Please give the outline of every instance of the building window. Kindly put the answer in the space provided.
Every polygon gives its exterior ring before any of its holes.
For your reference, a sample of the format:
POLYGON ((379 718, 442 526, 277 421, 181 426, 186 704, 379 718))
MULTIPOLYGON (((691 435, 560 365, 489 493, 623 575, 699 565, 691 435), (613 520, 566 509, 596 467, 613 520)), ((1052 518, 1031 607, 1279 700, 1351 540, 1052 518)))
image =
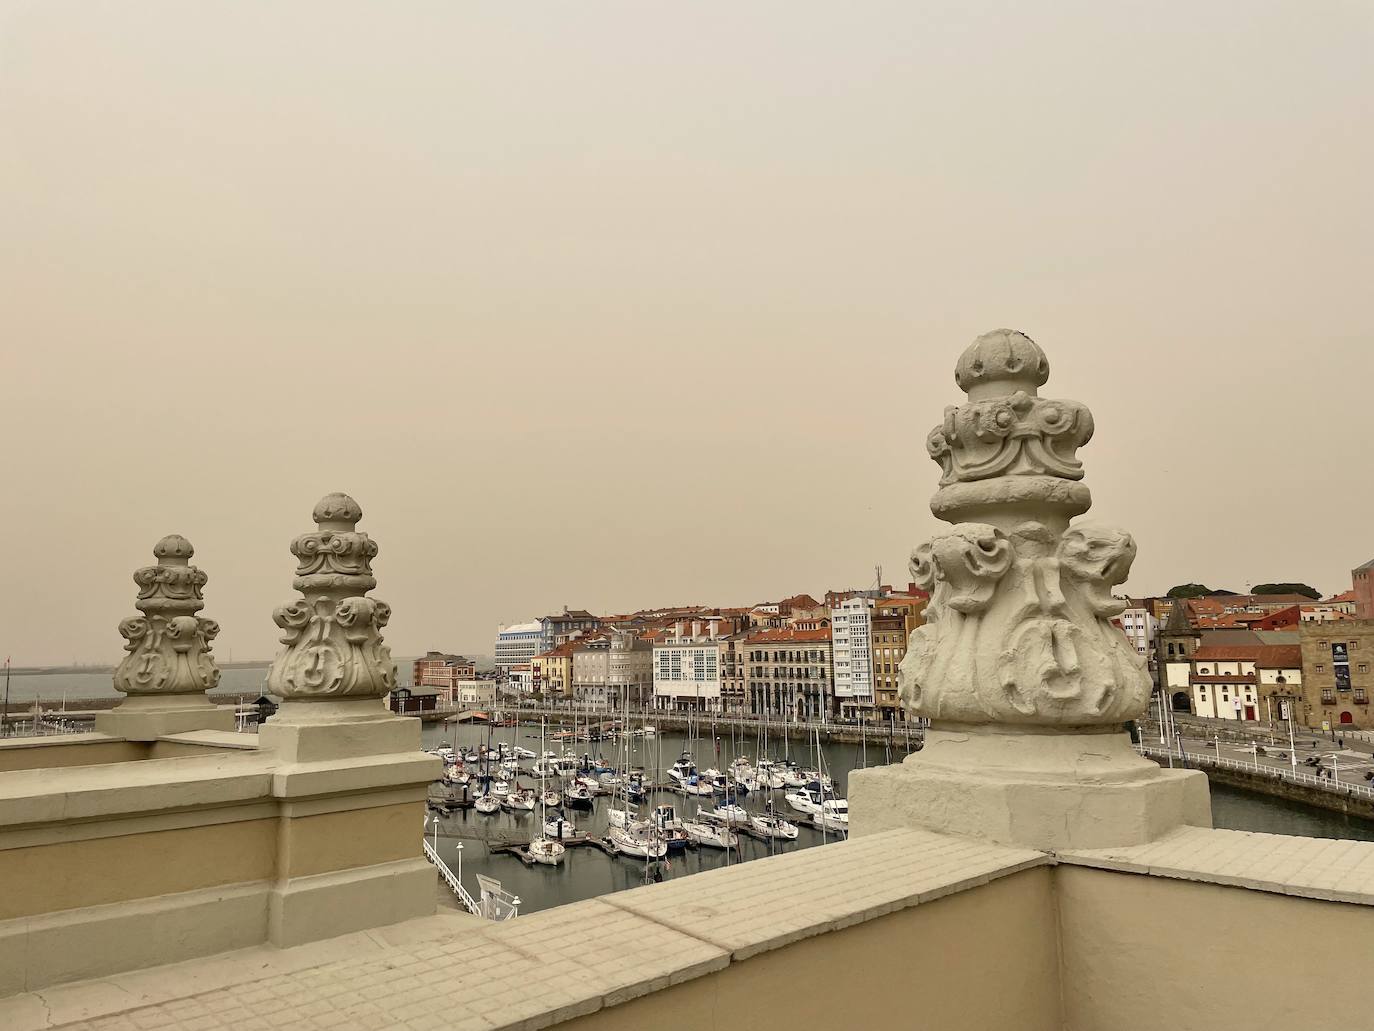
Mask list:
POLYGON ((1367 696, 1364 689, 1355 689, 1354 694, 1354 701, 1359 704, 1367 704, 1367 696))
POLYGON ((1315 666, 1316 673, 1325 673, 1325 668, 1323 664, 1319 664, 1315 666))
POLYGON ((1335 699, 1334 690, 1332 689, 1323 689, 1321 693, 1321 698, 1322 704, 1327 705, 1334 704, 1335 699))
POLYGON ((1357 668, 1359 673, 1363 674, 1368 672, 1368 664, 1359 664, 1357 668))

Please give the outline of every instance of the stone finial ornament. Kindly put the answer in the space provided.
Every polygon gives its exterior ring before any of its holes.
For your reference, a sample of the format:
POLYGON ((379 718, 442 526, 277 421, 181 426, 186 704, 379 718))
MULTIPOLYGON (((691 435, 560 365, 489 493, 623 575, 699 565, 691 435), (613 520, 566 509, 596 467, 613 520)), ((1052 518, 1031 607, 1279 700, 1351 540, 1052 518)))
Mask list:
POLYGON ((173 534, 162 538, 153 549, 158 564, 138 569, 133 578, 140 590, 135 605, 142 615, 122 620, 118 630, 125 639, 126 654, 114 673, 114 688, 129 696, 166 696, 204 693, 217 685, 220 675, 211 654, 212 643, 219 630, 217 622, 196 615, 204 606, 202 590, 208 578, 203 571, 189 563, 195 551, 185 537, 173 534))
POLYGON ((360 505, 346 494, 332 493, 321 499, 312 512, 318 530, 297 536, 290 548, 299 561, 293 585, 304 599, 275 609, 273 619, 285 632, 280 640, 286 647, 276 656, 268 675, 268 690, 288 701, 306 701, 380 698, 392 690, 393 670, 390 653, 380 634, 391 614, 389 605, 364 595, 377 585, 369 564, 379 548, 366 534, 355 529, 362 515, 360 505))
POLYGON ((909 712, 941 723, 1075 726, 1116 725, 1145 711, 1152 686, 1144 661, 1109 620, 1125 608, 1110 590, 1127 579, 1137 548, 1124 530, 1068 524, 1070 519, 1087 511, 1092 501, 1076 451, 1092 438, 1091 412, 1080 403, 1038 397, 1050 370, 1040 346, 1018 331, 998 330, 978 338, 957 361, 956 382, 969 394, 969 403, 947 409, 942 423, 928 436, 928 450, 944 473, 930 507, 936 516, 956 525, 915 550, 911 564, 912 578, 932 594, 925 625, 914 632, 899 672, 900 694, 909 712))

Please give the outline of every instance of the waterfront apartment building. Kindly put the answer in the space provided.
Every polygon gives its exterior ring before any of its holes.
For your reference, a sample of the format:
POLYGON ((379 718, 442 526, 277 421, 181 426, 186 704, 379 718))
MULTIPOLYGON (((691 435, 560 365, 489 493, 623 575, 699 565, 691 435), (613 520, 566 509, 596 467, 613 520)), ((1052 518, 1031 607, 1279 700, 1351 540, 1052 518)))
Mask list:
POLYGON ((1343 728, 1374 729, 1374 715, 1370 708, 1370 695, 1374 688, 1374 675, 1370 672, 1374 659, 1374 619, 1354 619, 1334 623, 1304 622, 1299 629, 1302 663, 1303 722, 1310 728, 1339 730, 1343 728))
POLYGON ((506 626, 499 629, 495 645, 495 664, 498 673, 507 674, 515 666, 530 663, 534 656, 540 652, 541 626, 537 621, 506 626))
POLYGON ((652 698, 653 682, 653 645, 632 633, 614 632, 609 635, 573 642, 572 661, 572 687, 574 699, 580 704, 595 708, 616 709, 628 702, 631 707, 642 707, 652 698))
POLYGON ((429 650, 426 655, 414 661, 412 672, 412 686, 437 688, 443 691, 451 692, 455 684, 461 681, 472 680, 476 674, 475 664, 463 656, 444 653, 429 650))
POLYGON ((856 594, 830 610, 833 664, 833 692, 841 717, 854 717, 875 705, 872 627, 875 599, 856 594))
POLYGON ((557 646, 551 650, 535 656, 531 661, 531 691, 547 698, 571 698, 573 693, 572 655, 577 646, 577 641, 573 640, 557 646))
POLYGON ((547 652, 579 635, 584 636, 600 626, 601 621, 586 610, 571 610, 565 605, 561 614, 547 615, 537 620, 540 630, 539 652, 547 652))
POLYGON ((653 703, 656 708, 678 711, 727 712, 726 671, 728 658, 731 669, 730 680, 739 682, 738 662, 730 641, 717 636, 714 622, 693 621, 690 625, 680 622, 654 642, 652 676, 653 703))
POLYGON ((872 616, 871 628, 876 715, 882 720, 901 718, 901 707, 898 695, 900 664, 906 653, 911 633, 923 624, 928 598, 909 595, 900 595, 877 600, 872 616))
POLYGON ((832 682, 832 643, 829 629, 802 630, 789 628, 750 631, 743 642, 750 713, 788 719, 799 718, 820 719, 831 712, 834 701, 832 682))

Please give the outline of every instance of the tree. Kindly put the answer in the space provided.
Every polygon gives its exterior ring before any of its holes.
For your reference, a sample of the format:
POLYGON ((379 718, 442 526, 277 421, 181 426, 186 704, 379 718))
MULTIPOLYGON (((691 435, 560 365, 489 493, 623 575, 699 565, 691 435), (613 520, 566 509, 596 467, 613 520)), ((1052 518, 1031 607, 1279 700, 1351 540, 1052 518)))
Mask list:
POLYGON ((1320 592, 1305 583, 1267 583, 1254 587, 1252 593, 1258 595, 1299 594, 1314 600, 1320 600, 1322 596, 1320 592))
POLYGON ((1224 589, 1213 589, 1196 583, 1173 586, 1167 593, 1168 597, 1179 599, 1187 599, 1218 595, 1234 595, 1235 592, 1224 589))

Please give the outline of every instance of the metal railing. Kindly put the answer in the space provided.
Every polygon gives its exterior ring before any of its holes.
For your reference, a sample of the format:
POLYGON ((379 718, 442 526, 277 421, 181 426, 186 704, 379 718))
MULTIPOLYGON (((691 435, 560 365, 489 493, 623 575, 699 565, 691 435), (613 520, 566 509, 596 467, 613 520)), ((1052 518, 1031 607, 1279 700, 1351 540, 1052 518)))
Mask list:
POLYGON ((458 898, 466 910, 473 915, 481 915, 481 908, 462 884, 460 880, 443 861, 427 839, 422 839, 424 854, 437 868, 441 876, 458 898))
POLYGON ((1356 782, 1340 781, 1333 778, 1319 777, 1299 771, 1212 755, 1207 753, 1185 751, 1181 756, 1178 752, 1147 745, 1136 745, 1136 750, 1141 754, 1152 759, 1180 761, 1183 765, 1208 766, 1234 770, 1347 796, 1374 799, 1374 787, 1356 782))

